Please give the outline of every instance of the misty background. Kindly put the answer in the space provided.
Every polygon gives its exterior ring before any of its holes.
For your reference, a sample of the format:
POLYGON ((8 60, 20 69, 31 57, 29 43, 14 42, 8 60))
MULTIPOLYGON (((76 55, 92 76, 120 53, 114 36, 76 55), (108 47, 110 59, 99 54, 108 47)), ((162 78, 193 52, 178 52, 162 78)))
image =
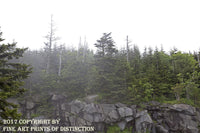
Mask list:
POLYGON ((2 122, 3 119, 59 119, 62 126, 73 126, 82 125, 95 126, 99 131, 111 133, 121 132, 122 133, 154 131, 161 132, 199 132, 200 104, 200 2, 196 0, 189 1, 185 0, 154 0, 150 1, 144 0, 137 1, 129 0, 48 0, 36 0, 32 1, 22 0, 0 0, 1 4, 0 11, 0 103, 0 130, 3 128, 7 130, 2 122))
POLYGON ((1 14, 0 22, 1 28, 4 33, 4 37, 6 37, 8 42, 14 40, 18 42, 18 46, 23 47, 28 47, 31 49, 40 49, 44 47, 45 37, 49 30, 50 17, 53 13, 53 17, 56 27, 56 36, 61 38, 58 43, 65 43, 66 47, 72 47, 77 48, 81 37, 83 41, 86 37, 89 47, 93 49, 97 38, 101 37, 102 33, 108 32, 112 32, 113 39, 114 39, 118 48, 123 48, 126 44, 126 36, 128 35, 131 41, 131 44, 137 44, 142 51, 146 45, 146 48, 150 46, 154 48, 156 46, 160 47, 162 45, 167 51, 175 47, 185 52, 198 50, 200 45, 200 18, 199 20, 200 12, 200 2, 196 0, 189 1, 185 0, 171 0, 167 1, 159 0, 154 0, 150 1, 144 0, 138 1, 128 0, 124 1, 120 0, 103 0, 99 1, 87 0, 82 1, 78 0, 69 1, 63 0, 55 1, 57 0, 37 0, 33 1, 19 0, 17 1, 11 0, 1 1, 0 16, 1 14))

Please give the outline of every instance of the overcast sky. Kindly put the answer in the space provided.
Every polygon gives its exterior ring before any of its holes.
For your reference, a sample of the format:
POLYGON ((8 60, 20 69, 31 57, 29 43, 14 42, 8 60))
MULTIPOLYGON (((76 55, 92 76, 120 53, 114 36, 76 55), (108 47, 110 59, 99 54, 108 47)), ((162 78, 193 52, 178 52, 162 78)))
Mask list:
POLYGON ((165 51, 167 51, 174 47, 186 52, 199 50, 200 46, 200 0, 0 0, 0 24, 3 35, 7 42, 11 42, 14 40, 18 42, 18 46, 23 47, 28 47, 31 49, 39 49, 44 47, 45 38, 43 37, 48 34, 51 14, 52 14, 57 28, 56 35, 62 38, 58 43, 65 43, 67 47, 77 47, 81 35, 83 41, 85 36, 90 47, 102 36, 102 33, 108 32, 112 32, 112 36, 118 47, 123 47, 126 43, 125 41, 127 34, 131 40, 131 44, 137 44, 142 51, 145 46, 148 47, 163 46, 165 51))

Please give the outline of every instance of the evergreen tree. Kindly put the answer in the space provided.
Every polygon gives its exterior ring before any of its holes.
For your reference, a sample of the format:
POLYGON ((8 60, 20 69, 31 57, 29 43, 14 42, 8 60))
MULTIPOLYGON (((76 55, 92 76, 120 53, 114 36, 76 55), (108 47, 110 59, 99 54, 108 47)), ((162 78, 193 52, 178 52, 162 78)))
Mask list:
POLYGON ((111 33, 104 33, 102 37, 101 37, 99 41, 98 39, 96 44, 94 44, 97 48, 97 53, 95 57, 95 64, 98 72, 97 79, 96 83, 97 83, 96 87, 98 91, 99 92, 103 95, 104 99, 104 100, 108 100, 112 101, 110 96, 115 93, 118 85, 119 85, 116 80, 117 80, 116 73, 116 68, 117 60, 115 55, 117 54, 117 49, 115 48, 115 44, 111 36, 111 33))
MULTIPOLYGON (((61 94, 65 96, 70 100, 84 97, 89 94, 100 94, 100 98, 102 96, 102 102, 112 103, 119 102, 131 104, 138 104, 149 101, 154 100, 161 102, 171 101, 179 103, 185 101, 200 105, 200 72, 198 56, 195 54, 193 55, 181 52, 175 49, 167 53, 162 49, 145 48, 144 52, 140 53, 140 49, 136 46, 128 48, 126 51, 121 50, 117 51, 115 47, 115 43, 111 36, 111 33, 104 33, 100 39, 94 44, 97 49, 96 54, 89 50, 85 41, 84 45, 79 44, 78 50, 73 48, 62 48, 62 56, 61 58, 60 47, 55 47, 51 48, 50 65, 48 74, 45 74, 47 60, 45 51, 30 51, 26 52, 23 62, 30 63, 34 68, 34 72, 31 76, 30 80, 27 81, 26 88, 30 88, 32 92, 32 97, 37 96, 44 100, 45 95, 47 100, 51 94, 61 94), (128 62, 127 59, 127 52, 128 50, 128 62)), ((30 97, 30 95, 26 95, 26 99, 30 97)))
MULTIPOLYGON (((0 44, 0 120, 4 119, 13 118, 17 118, 21 115, 17 113, 17 107, 15 104, 8 102, 8 99, 12 97, 17 96, 21 94, 25 91, 25 89, 20 87, 23 85, 23 79, 27 78, 29 73, 31 72, 31 70, 28 65, 19 63, 11 60, 14 59, 19 59, 17 58, 22 57, 23 54, 26 49, 16 48, 16 43, 14 42, 11 44, 3 44, 5 43, 0 44)), ((0 32, 0 42, 2 42, 5 40, 1 38, 2 34, 2 32, 0 32)))

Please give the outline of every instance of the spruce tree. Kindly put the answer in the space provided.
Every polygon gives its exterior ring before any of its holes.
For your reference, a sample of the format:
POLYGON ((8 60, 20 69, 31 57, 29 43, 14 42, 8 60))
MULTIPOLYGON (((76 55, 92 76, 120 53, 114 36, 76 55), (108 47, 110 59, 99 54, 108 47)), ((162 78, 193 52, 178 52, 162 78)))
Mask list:
POLYGON ((2 124, 2 119, 17 118, 19 118, 20 114, 18 114, 17 109, 17 105, 16 105, 12 103, 8 102, 8 99, 12 97, 15 97, 22 94, 25 90, 26 89, 22 88, 23 84, 23 79, 27 78, 31 70, 28 65, 19 63, 15 60, 22 56, 26 49, 16 48, 16 43, 14 42, 11 44, 5 44, 3 43, 4 39, 1 38, 2 34, 2 32, 0 32, 0 124, 2 124))
POLYGON ((97 69, 98 73, 97 79, 96 82, 97 83, 96 87, 99 93, 100 91, 101 95, 103 95, 104 100, 108 100, 108 97, 111 102, 110 98, 112 94, 116 89, 115 78, 116 80, 116 74, 115 76, 116 71, 115 66, 117 62, 115 55, 117 54, 117 48, 116 50, 114 41, 111 36, 111 33, 104 33, 102 37, 101 37, 99 41, 98 39, 96 44, 94 44, 97 49, 97 53, 95 56, 95 65, 97 69))

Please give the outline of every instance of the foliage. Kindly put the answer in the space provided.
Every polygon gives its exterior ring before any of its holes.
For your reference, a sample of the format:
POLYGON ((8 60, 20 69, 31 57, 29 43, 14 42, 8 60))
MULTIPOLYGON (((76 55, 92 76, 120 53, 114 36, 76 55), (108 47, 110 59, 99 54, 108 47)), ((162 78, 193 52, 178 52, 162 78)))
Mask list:
POLYGON ((42 96, 47 96, 54 94, 61 94, 65 96, 70 100, 81 98, 91 94, 97 94, 101 97, 98 102, 114 103, 119 102, 129 104, 139 104, 152 100, 161 102, 170 101, 175 101, 180 102, 184 100, 188 103, 200 106, 200 69, 198 63, 198 54, 184 53, 175 49, 172 50, 167 53, 163 49, 159 50, 158 47, 154 49, 150 47, 145 49, 143 53, 140 52, 139 48, 135 45, 128 50, 129 60, 127 61, 127 50, 117 50, 116 45, 110 33, 104 33, 97 41, 94 45, 97 50, 95 53, 87 47, 85 42, 83 46, 80 41, 78 49, 62 47, 62 54, 60 52, 60 48, 55 45, 51 52, 49 67, 49 71, 47 75, 46 70, 47 57, 44 50, 36 51, 27 51, 21 61, 30 64, 34 67, 33 72, 29 78, 30 79, 25 80, 25 87, 29 89, 26 96, 32 96, 40 94, 42 96), (60 63, 59 65, 60 54, 62 55, 61 74, 58 74, 60 63))
POLYGON ((9 98, 15 97, 20 95, 26 90, 20 86, 24 85, 23 84, 23 79, 27 78, 31 70, 28 65, 21 63, 17 62, 16 60, 22 56, 26 49, 24 49, 16 48, 16 43, 14 42, 11 44, 5 44, 3 43, 4 39, 1 38, 2 34, 2 32, 0 32, 0 42, 2 43, 1 45, 0 43, 0 119, 17 118, 19 118, 20 114, 17 111, 17 105, 14 104, 8 101, 9 98))
POLYGON ((175 100, 168 101, 164 101, 164 103, 175 104, 186 104, 191 105, 195 107, 200 107, 198 105, 194 104, 195 103, 191 100, 188 100, 184 98, 181 98, 179 101, 175 100))
POLYGON ((131 128, 129 129, 127 128, 122 131, 123 130, 119 130, 121 129, 116 125, 112 125, 114 126, 109 126, 107 132, 108 133, 132 133, 132 129, 131 128))

